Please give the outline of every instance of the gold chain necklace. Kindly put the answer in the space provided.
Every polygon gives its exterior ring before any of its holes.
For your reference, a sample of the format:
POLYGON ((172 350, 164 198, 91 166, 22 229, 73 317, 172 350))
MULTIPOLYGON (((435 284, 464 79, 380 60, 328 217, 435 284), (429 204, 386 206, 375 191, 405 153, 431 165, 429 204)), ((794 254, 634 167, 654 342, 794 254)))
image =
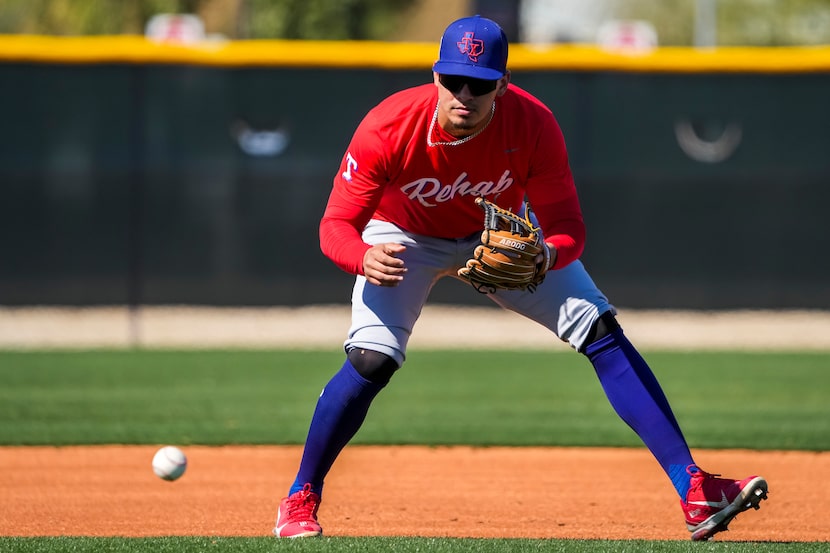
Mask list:
POLYGON ((438 117, 439 111, 440 99, 436 104, 436 106, 432 120, 429 129, 427 139, 427 143, 429 147, 439 146, 457 146, 471 140, 485 130, 492 120, 493 119, 496 107, 495 100, 492 104, 488 121, 483 127, 474 133, 466 137, 450 142, 445 142, 441 141, 435 142, 431 140, 438 117))

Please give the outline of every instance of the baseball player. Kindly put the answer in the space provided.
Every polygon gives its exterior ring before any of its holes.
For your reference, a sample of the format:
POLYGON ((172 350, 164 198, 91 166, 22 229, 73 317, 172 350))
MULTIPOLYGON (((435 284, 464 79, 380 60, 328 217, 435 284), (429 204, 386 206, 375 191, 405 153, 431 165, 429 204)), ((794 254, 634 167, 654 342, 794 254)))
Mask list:
POLYGON ((320 226, 321 250, 341 269, 356 276, 352 297, 352 321, 345 344, 346 360, 322 391, 312 418, 296 480, 279 506, 274 533, 280 537, 321 536, 317 515, 326 476, 340 452, 359 429, 373 400, 404 362, 408 341, 432 286, 443 277, 470 279, 468 260, 475 257, 482 238, 482 199, 519 214, 526 200, 532 207, 543 238, 532 285, 476 287, 500 306, 538 322, 590 361, 613 408, 644 442, 675 487, 693 540, 706 540, 724 529, 738 513, 758 506, 767 494, 767 483, 760 475, 737 480, 719 478, 698 468, 668 402, 647 363, 628 340, 615 317, 615 309, 591 279, 579 259, 585 243, 585 228, 563 136, 554 115, 540 100, 510 82, 507 38, 496 22, 479 16, 455 20, 444 32, 433 71, 433 82, 394 93, 369 112, 358 126, 342 160, 320 226))

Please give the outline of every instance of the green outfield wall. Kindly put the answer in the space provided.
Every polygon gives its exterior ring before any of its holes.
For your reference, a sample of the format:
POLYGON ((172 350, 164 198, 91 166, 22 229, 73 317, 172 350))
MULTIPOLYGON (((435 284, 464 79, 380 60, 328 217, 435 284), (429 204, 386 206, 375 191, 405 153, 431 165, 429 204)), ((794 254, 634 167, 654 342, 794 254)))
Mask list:
MULTIPOLYGON (((217 43, 188 47, 151 43, 140 37, 69 38, 0 35, 0 305, 206 304, 211 305, 288 305, 347 301, 352 281, 320 254, 316 227, 335 172, 355 125, 375 103, 397 89, 430 81, 436 47, 432 44, 259 41, 217 43)), ((636 308, 830 308, 830 222, 830 47, 698 50, 666 47, 644 55, 622 55, 582 46, 534 47, 512 46, 513 82, 535 93, 553 109, 565 134, 588 226, 588 243, 583 261, 615 304, 636 308)), ((432 295, 435 302, 482 303, 482 298, 460 283, 440 283, 432 295)))

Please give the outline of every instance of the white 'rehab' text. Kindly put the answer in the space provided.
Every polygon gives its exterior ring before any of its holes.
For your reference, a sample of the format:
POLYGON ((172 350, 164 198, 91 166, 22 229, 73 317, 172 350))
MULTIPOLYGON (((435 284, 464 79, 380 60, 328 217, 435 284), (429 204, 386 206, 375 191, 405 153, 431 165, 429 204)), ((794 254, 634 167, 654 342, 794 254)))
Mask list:
POLYGON ((510 176, 510 171, 506 170, 497 182, 489 181, 484 181, 474 184, 467 179, 468 175, 465 171, 451 184, 442 184, 438 179, 429 177, 416 180, 402 186, 401 190, 411 200, 416 200, 426 207, 434 207, 439 204, 453 199, 457 195, 462 196, 466 195, 485 196, 498 194, 509 188, 514 182, 510 176))

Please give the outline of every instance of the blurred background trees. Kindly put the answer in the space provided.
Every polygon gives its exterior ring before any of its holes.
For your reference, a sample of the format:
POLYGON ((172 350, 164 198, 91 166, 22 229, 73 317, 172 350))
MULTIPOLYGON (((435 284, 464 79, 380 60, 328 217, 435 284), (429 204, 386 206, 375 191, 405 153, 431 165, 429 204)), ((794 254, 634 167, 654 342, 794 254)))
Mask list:
POLYGON ((514 41, 595 42, 598 25, 607 20, 639 20, 649 22, 656 31, 660 45, 693 45, 704 24, 718 45, 751 45, 764 46, 830 43, 830 0, 623 0, 214 0, 0 0, 0 34, 80 35, 143 34, 148 19, 158 13, 194 13, 204 21, 208 34, 229 39, 311 39, 436 40, 446 22, 458 16, 480 13, 501 20, 501 16, 514 19, 515 31, 509 34, 514 41), (708 12, 711 20, 700 18, 708 12))
POLYGON ((183 13, 196 14, 202 18, 209 33, 232 39, 284 38, 289 39, 381 39, 390 32, 389 25, 413 2, 409 0, 1 0, 0 5, 0 33, 18 33, 64 35, 143 34, 146 23, 153 15, 160 13, 183 13))

